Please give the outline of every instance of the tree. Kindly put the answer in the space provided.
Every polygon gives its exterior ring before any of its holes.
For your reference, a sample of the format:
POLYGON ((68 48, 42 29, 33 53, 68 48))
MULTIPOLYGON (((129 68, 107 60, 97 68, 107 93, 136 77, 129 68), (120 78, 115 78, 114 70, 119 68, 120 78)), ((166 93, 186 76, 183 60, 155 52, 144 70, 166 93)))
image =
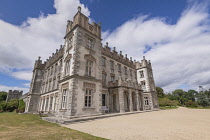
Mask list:
POLYGON ((2 91, 1 93, 0 91, 0 103, 2 101, 6 101, 7 96, 7 92, 2 91))
POLYGON ((198 104, 204 107, 208 106, 209 104, 210 106, 210 103, 206 96, 204 92, 202 92, 197 95, 197 100, 198 104))
POLYGON ((175 90, 171 93, 175 96, 179 96, 180 97, 185 94, 185 93, 186 92, 181 89, 177 89, 175 90))
POLYGON ((165 94, 164 95, 164 90, 160 87, 156 87, 156 90, 158 98, 164 98, 165 94))
POLYGON ((25 103, 22 98, 20 101, 19 99, 19 107, 18 108, 20 113, 23 113, 25 110, 25 103))
POLYGON ((10 112, 15 111, 13 110, 18 109, 19 104, 19 100, 17 99, 14 99, 10 100, 10 101, 6 103, 7 106, 6 110, 10 112))

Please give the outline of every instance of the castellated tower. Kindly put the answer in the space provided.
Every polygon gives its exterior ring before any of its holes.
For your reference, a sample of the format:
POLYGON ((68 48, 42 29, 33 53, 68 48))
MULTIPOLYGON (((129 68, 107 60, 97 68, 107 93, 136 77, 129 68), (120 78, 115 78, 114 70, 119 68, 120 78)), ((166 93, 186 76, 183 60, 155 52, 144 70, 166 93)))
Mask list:
POLYGON ((137 78, 138 83, 142 85, 142 89, 144 94, 145 94, 144 98, 149 98, 149 103, 151 108, 158 108, 157 95, 156 91, 155 84, 153 76, 153 72, 152 67, 150 60, 148 62, 145 58, 145 56, 144 55, 143 60, 140 61, 142 62, 136 62, 137 78))
POLYGON ((45 64, 42 64, 42 59, 41 61, 39 56, 38 60, 35 61, 35 63, 33 71, 32 80, 31 82, 29 94, 27 98, 28 98, 26 104, 25 112, 32 113, 34 113, 38 111, 38 104, 40 96, 41 86, 43 78, 45 64))

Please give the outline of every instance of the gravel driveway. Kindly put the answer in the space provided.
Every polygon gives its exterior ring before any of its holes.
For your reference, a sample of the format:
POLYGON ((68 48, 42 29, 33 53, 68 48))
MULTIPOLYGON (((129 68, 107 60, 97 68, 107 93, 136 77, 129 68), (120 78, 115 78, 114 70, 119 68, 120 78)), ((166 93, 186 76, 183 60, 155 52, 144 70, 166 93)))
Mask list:
POLYGON ((210 140, 210 109, 189 109, 181 107, 179 109, 165 110, 150 112, 128 115, 108 118, 86 122, 78 123, 74 124, 64 125, 63 126, 73 129, 77 130, 97 136, 115 140, 210 140))

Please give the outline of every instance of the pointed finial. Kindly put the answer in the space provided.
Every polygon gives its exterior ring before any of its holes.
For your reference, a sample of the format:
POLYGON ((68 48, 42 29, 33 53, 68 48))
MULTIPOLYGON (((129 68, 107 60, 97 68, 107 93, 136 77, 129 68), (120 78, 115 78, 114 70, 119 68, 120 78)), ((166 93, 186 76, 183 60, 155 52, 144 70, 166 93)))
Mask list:
POLYGON ((108 46, 108 42, 106 42, 106 46, 108 46))
POLYGON ((143 56, 143 60, 145 60, 145 56, 143 56))
POLYGON ((81 12, 81 8, 82 7, 78 6, 78 12, 81 12))
POLYGON ((39 55, 38 59, 39 61, 41 57, 39 55))

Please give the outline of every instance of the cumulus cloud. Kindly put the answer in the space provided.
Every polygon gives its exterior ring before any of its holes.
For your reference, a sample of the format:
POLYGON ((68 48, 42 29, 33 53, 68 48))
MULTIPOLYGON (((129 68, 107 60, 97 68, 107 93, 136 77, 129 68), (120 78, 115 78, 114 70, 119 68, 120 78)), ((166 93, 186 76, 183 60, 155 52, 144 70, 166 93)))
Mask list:
POLYGON ((210 67, 209 63, 210 59, 209 55, 210 49, 210 31, 210 20, 208 11, 207 7, 202 4, 196 4, 191 6, 184 11, 179 19, 176 24, 172 25, 167 23, 166 19, 157 17, 155 18, 151 18, 146 15, 141 15, 128 21, 109 34, 106 31, 104 42, 108 42, 112 46, 116 46, 118 50, 122 50, 123 52, 128 54, 138 60, 141 60, 144 54, 148 59, 152 60, 154 74, 156 85, 162 87, 167 91, 171 91, 177 88, 182 88, 186 90, 191 88, 196 90, 199 85, 206 86, 204 87, 209 88, 210 81, 209 77, 210 73, 210 67))
POLYGON ((6 22, 0 19, 0 49, 0 72, 5 73, 16 78, 26 80, 31 80, 31 71, 33 67, 34 61, 40 56, 45 60, 51 54, 64 42, 63 38, 65 34, 65 29, 67 22, 67 20, 71 20, 77 11, 77 7, 80 6, 82 7, 82 11, 85 15, 89 16, 90 12, 88 10, 83 4, 81 4, 79 0, 54 0, 54 7, 56 10, 56 14, 49 14, 45 16, 41 13, 39 17, 35 18, 28 17, 27 21, 23 22, 20 26, 16 26, 6 22))

